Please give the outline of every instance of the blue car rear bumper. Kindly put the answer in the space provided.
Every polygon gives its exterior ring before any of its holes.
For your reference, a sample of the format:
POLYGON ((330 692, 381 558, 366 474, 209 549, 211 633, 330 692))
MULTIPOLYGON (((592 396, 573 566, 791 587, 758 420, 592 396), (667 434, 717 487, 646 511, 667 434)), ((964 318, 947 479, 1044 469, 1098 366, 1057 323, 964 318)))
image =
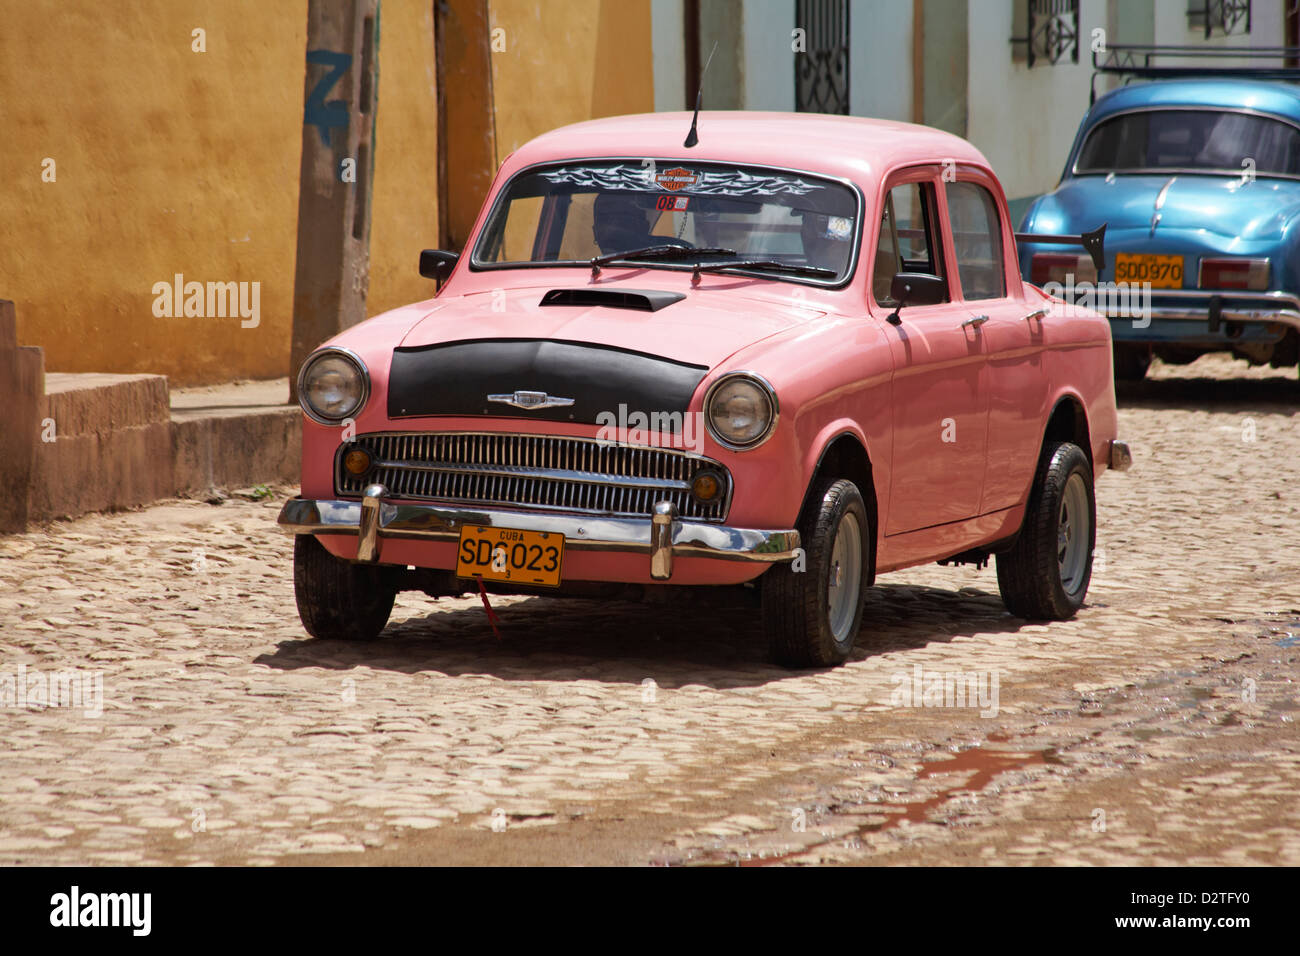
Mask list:
POLYGON ((1111 321, 1112 338, 1116 343, 1175 344, 1207 349, 1225 349, 1241 343, 1266 344, 1279 342, 1291 329, 1300 332, 1300 298, 1283 292, 1236 292, 1218 295, 1192 290, 1162 290, 1152 292, 1149 310, 1140 311, 1105 308, 1100 309, 1111 321))

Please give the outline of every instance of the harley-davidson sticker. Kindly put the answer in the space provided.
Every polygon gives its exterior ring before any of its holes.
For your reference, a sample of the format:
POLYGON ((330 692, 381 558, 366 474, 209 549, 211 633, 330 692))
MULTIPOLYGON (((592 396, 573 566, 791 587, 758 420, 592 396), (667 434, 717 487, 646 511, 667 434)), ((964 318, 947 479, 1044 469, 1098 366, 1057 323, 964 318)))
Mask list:
POLYGON ((680 167, 661 171, 656 177, 656 181, 661 188, 670 191, 677 191, 693 185, 699 181, 699 173, 680 167))

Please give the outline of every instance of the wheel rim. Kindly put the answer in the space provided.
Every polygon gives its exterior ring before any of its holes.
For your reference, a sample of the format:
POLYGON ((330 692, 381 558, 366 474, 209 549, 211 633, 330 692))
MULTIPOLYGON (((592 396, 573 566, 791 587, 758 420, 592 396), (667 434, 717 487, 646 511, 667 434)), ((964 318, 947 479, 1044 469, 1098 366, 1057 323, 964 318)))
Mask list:
POLYGON ((1062 495, 1058 519, 1057 550, 1060 578, 1063 587, 1067 594, 1074 595, 1081 589, 1087 572, 1091 535, 1091 517, 1086 486, 1082 476, 1075 471, 1068 479, 1062 495))
POLYGON ((837 642, 843 642, 852 637, 850 630, 856 616, 861 588, 862 564, 861 530, 857 518, 851 513, 845 513, 839 523, 832 548, 827 590, 828 618, 831 632, 837 642))

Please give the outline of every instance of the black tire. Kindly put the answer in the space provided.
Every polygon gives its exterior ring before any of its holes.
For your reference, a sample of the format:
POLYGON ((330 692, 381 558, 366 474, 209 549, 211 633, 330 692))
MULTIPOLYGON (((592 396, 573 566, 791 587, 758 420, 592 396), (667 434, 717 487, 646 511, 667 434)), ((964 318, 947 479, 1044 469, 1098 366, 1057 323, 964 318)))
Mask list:
POLYGON ((1012 614, 1030 620, 1064 620, 1072 617, 1083 604, 1090 580, 1095 542, 1096 510, 1092 467, 1084 451, 1072 442, 1055 442, 1047 445, 1041 458, 1018 539, 1011 550, 997 556, 997 577, 1004 604, 1012 614), (1087 529, 1078 536, 1086 539, 1086 551, 1076 550, 1083 546, 1074 540, 1080 514, 1065 514, 1070 535, 1064 546, 1066 558, 1062 560, 1062 546, 1059 536, 1062 529, 1062 498, 1078 499, 1075 491, 1066 491, 1072 480, 1080 481, 1085 504, 1081 511, 1086 512, 1087 529))
POLYGON ((853 481, 829 479, 821 482, 799 527, 806 568, 801 571, 793 570, 793 563, 774 566, 762 578, 762 616, 773 662, 792 668, 823 667, 843 663, 851 654, 860 625, 868 586, 873 533, 862 496, 853 481), (858 593, 850 622, 838 639, 831 626, 829 592, 836 535, 845 514, 850 514, 857 520, 860 542, 858 593))
POLYGON ((1114 377, 1116 381, 1140 381, 1145 378, 1152 360, 1151 352, 1146 346, 1113 345, 1113 359, 1114 377))
POLYGON ((388 620, 396 595, 392 569, 383 566, 352 563, 331 554, 312 535, 300 534, 295 537, 294 556, 294 579, 296 603, 303 626, 312 637, 325 640, 369 641, 379 636, 388 620))

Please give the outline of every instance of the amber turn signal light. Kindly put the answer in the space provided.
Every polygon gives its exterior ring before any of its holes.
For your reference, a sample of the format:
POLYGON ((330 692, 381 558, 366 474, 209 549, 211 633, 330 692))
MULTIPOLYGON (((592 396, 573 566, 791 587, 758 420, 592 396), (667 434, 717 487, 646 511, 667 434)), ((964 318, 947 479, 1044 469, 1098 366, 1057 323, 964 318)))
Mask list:
POLYGON ((343 463, 345 470, 350 474, 356 476, 364 475, 371 468, 372 460, 370 454, 363 449, 352 449, 346 453, 343 463))
POLYGON ((716 474, 708 471, 701 471, 693 477, 691 485, 692 494, 698 501, 707 502, 714 500, 719 494, 721 490, 721 484, 716 474))

